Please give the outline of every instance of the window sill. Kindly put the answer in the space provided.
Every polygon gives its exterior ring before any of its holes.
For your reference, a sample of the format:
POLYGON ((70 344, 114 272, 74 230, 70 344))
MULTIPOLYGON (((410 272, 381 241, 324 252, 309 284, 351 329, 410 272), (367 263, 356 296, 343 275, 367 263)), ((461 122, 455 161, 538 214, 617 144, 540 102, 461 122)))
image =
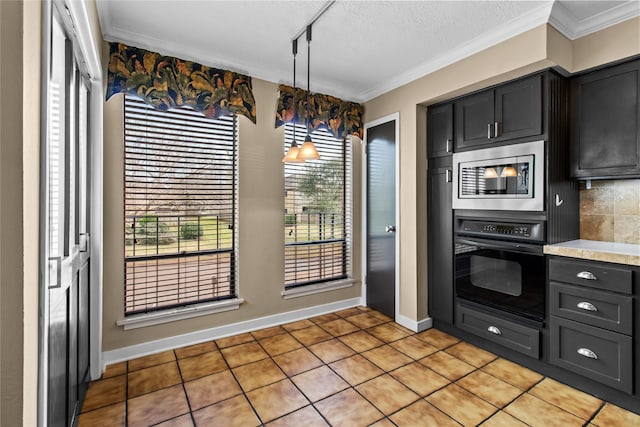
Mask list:
POLYGON ((334 281, 302 286, 283 290, 281 294, 284 299, 290 299, 325 292, 331 291, 348 287, 351 287, 355 283, 355 279, 343 279, 334 281))
POLYGON ((201 316, 238 309, 240 305, 245 301, 241 298, 234 298, 234 299, 212 302, 177 308, 169 309, 161 311, 130 316, 116 322, 118 326, 122 326, 124 330, 135 329, 165 323, 201 316))

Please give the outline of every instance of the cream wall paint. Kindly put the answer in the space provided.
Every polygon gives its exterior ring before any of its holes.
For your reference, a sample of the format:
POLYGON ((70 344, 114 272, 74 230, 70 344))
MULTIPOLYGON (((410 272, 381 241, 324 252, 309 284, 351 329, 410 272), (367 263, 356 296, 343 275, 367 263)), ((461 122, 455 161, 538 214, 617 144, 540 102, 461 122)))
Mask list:
POLYGON ((38 327, 39 315, 39 254, 40 188, 40 141, 41 81, 42 9, 40 2, 25 1, 23 21, 23 71, 24 75, 23 98, 23 220, 24 264, 23 268, 24 280, 23 293, 24 309, 24 337, 23 416, 23 426, 35 426, 37 421, 38 367, 39 343, 38 327))
POLYGON ((615 61, 635 55, 640 54, 640 17, 637 17, 600 31, 575 40, 573 42, 572 72, 578 72, 607 63, 615 61))
MULTIPOLYGON (((277 84, 253 78, 253 87, 258 117, 255 125, 243 117, 239 117, 239 237, 238 248, 239 252, 238 295, 246 301, 237 310, 193 318, 160 325, 125 331, 116 325, 116 321, 123 318, 124 283, 123 274, 124 265, 123 226, 123 95, 116 96, 104 104, 104 240, 103 351, 107 351, 205 329, 352 298, 360 296, 359 280, 352 287, 303 297, 284 300, 281 295, 284 281, 284 228, 283 224, 284 192, 283 167, 282 163, 284 134, 283 128, 274 129, 274 117, 278 92, 277 84)), ((360 254, 360 170, 361 148, 359 142, 353 142, 354 216, 353 254, 360 254)), ((352 254, 354 279, 360 278, 360 259, 352 254)))
POLYGON ((550 67, 558 66, 572 72, 639 54, 639 19, 633 19, 574 41, 570 41, 549 25, 542 25, 482 51, 365 103, 365 121, 369 122, 396 112, 400 112, 400 212, 398 240, 400 244, 400 314, 417 321, 427 318, 427 261, 426 242, 428 238, 426 231, 426 113, 421 106, 435 103, 550 67))
POLYGON ((39 160, 40 71, 41 21, 41 6, 39 2, 0 2, 0 250, 0 426, 37 425, 38 304, 39 160))

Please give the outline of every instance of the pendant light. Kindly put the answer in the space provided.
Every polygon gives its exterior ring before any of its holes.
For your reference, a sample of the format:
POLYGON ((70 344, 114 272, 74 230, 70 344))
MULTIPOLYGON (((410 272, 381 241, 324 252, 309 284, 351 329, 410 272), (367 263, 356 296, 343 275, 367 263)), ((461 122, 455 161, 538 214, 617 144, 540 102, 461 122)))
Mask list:
POLYGON ((308 25, 306 29, 306 35, 308 51, 307 60, 308 58, 308 65, 307 69, 308 73, 307 78, 307 82, 308 86, 307 91, 307 134, 303 143, 299 150, 297 157, 298 159, 307 160, 317 160, 321 158, 315 146, 312 141, 310 133, 311 133, 310 126, 310 44, 312 35, 311 31, 312 29, 312 25, 308 25))
POLYGON ((297 44, 297 39, 292 40, 293 64, 293 100, 294 104, 293 115, 294 120, 293 127, 293 136, 290 148, 285 155, 282 160, 283 163, 304 163, 304 158, 298 158, 299 148, 296 142, 296 125, 297 107, 297 103, 296 72, 296 66, 297 44))

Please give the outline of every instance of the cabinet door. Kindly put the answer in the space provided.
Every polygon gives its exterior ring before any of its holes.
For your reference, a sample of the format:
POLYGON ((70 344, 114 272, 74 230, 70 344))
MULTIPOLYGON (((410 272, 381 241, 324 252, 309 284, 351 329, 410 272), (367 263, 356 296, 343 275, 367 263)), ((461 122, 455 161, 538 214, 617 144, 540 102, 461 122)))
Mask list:
POLYGON ((428 113, 428 120, 427 124, 428 132, 428 157, 430 158, 450 155, 453 151, 453 104, 449 103, 444 105, 429 108, 428 113))
POLYGON ((455 102, 455 151, 471 148, 478 145, 490 143, 493 136, 494 112, 494 90, 489 90, 466 97, 455 102))
POLYGON ((571 162, 573 177, 595 177, 640 176, 640 60, 587 74, 573 80, 571 86, 572 104, 571 162))
POLYGON ((495 127, 494 132, 495 140, 499 141, 538 135, 542 134, 542 76, 538 75, 498 87, 495 91, 495 127))
POLYGON ((453 243, 452 220, 452 196, 451 167, 447 166, 429 170, 428 177, 428 233, 427 237, 428 243, 428 289, 429 315, 435 319, 452 324, 454 320, 453 315, 454 286, 453 279, 453 243))

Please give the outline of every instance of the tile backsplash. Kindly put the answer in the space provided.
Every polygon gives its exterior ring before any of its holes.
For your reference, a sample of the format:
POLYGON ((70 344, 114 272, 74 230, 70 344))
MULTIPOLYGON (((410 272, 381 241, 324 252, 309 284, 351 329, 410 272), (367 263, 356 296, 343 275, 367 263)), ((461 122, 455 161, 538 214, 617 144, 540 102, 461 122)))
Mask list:
POLYGON ((587 189, 584 180, 580 184, 580 239, 625 243, 640 244, 640 179, 632 179, 630 180, 614 180, 592 181, 591 189, 587 189))

